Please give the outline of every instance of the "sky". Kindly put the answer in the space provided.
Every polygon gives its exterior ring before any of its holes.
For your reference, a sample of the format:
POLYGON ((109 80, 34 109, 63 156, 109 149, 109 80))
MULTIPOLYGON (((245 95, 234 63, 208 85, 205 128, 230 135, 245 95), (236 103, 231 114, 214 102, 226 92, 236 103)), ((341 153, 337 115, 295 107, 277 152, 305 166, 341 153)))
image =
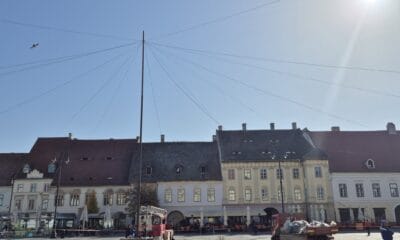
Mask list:
POLYGON ((297 122, 298 127, 313 130, 329 130, 331 126, 340 126, 342 130, 383 130, 389 121, 399 125, 400 81, 400 27, 400 2, 396 0, 250 0, 191 1, 181 0, 160 1, 125 0, 109 1, 102 0, 70 1, 34 0, 28 1, 2 0, 0 4, 0 152, 28 152, 38 137, 62 137, 72 133, 74 137, 81 139, 133 138, 139 135, 142 30, 145 32, 144 99, 143 141, 159 141, 160 134, 165 134, 167 141, 210 141, 219 124, 225 129, 240 129, 243 122, 247 123, 247 129, 267 129, 272 121, 278 129, 289 129, 292 122, 297 122), (40 43, 37 47, 30 49, 33 43, 40 43))

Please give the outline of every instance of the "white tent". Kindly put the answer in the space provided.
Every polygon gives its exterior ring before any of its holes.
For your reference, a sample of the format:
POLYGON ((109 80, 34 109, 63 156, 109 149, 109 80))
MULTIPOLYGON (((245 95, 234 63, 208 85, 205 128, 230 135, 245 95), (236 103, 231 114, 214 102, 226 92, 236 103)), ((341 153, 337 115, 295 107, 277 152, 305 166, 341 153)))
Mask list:
POLYGON ((107 205, 105 210, 104 219, 104 226, 105 228, 109 228, 112 227, 112 222, 111 209, 110 205, 107 205))
POLYGON ((85 228, 85 223, 88 222, 88 212, 87 205, 85 205, 83 209, 81 214, 80 219, 82 221, 83 227, 83 231, 85 228))

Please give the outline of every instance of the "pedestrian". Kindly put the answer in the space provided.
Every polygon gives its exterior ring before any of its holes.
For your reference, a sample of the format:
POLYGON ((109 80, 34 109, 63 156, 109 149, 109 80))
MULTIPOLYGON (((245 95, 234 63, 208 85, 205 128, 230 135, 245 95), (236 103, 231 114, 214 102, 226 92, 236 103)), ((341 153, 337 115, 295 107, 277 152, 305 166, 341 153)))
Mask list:
POLYGON ((365 227, 367 232, 367 236, 370 236, 370 224, 368 220, 366 220, 365 223, 365 227))
POLYGON ((381 235, 383 240, 393 240, 393 236, 394 232, 390 229, 390 226, 381 226, 380 229, 381 235))

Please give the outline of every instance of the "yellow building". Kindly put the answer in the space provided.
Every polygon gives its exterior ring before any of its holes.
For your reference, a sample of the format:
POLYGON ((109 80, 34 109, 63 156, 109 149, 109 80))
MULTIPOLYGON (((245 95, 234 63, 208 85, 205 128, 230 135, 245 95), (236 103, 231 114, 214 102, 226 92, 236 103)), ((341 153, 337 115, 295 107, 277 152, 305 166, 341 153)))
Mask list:
POLYGON ((293 128, 288 130, 275 130, 272 123, 270 130, 247 130, 244 123, 241 130, 223 130, 221 125, 217 131, 216 139, 219 148, 223 183, 223 207, 228 224, 239 223, 249 225, 252 221, 264 223, 268 223, 272 214, 283 211, 289 213, 302 212, 310 220, 319 220, 328 221, 334 219, 332 193, 329 178, 329 167, 327 157, 314 146, 307 133, 300 130, 293 123, 293 128), (281 193, 281 179, 282 181, 283 197, 281 193))

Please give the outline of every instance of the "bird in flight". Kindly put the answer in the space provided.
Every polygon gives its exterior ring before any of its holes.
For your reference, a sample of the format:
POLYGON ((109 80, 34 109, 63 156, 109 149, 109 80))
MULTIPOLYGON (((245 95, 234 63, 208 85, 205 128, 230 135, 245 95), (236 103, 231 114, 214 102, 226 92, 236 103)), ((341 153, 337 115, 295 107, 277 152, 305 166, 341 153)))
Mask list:
POLYGON ((31 47, 29 48, 31 49, 35 48, 39 46, 39 43, 33 43, 31 47))

